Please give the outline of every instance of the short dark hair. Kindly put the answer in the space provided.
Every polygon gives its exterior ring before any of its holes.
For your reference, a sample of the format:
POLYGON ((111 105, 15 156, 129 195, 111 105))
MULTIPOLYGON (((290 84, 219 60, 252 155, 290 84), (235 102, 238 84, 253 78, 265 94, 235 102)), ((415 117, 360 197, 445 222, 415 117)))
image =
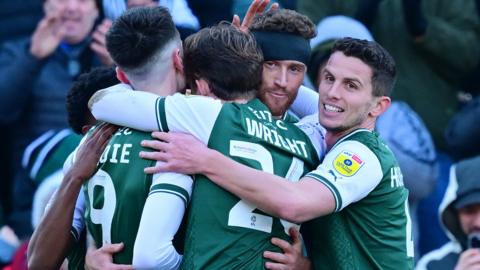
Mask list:
POLYGON ((205 28, 187 38, 184 43, 184 68, 186 79, 192 88, 195 87, 195 80, 200 79, 205 79, 208 83, 211 90, 218 98, 225 100, 233 100, 240 97, 255 96, 257 90, 261 83, 263 55, 252 35, 241 31, 229 24, 223 23, 209 28, 205 28))
POLYGON ((77 80, 74 82, 67 95, 66 102, 67 116, 69 125, 76 133, 81 134, 82 132, 82 127, 87 124, 88 116, 90 112, 88 108, 88 102, 91 96, 97 91, 114 85, 119 83, 118 78, 117 80, 115 69, 112 67, 100 67, 92 70, 79 76, 77 80))
POLYGON ((106 43, 107 49, 115 63, 123 69, 134 69, 142 66, 148 63, 155 54, 163 49, 165 45, 175 38, 180 38, 168 9, 164 7, 157 6, 155 7, 140 7, 129 9, 118 18, 112 25, 106 36, 106 43))
POLYGON ((269 11, 263 14, 255 16, 249 29, 252 31, 262 31, 283 32, 298 35, 306 39, 312 39, 316 34, 316 28, 313 22, 306 16, 295 11, 287 9, 279 9, 277 10, 269 11))
POLYGON ((370 67, 373 71, 372 78, 372 94, 375 96, 390 96, 396 79, 396 66, 393 57, 380 45, 377 42, 357 39, 348 37, 337 40, 333 46, 332 50, 332 54, 338 51, 349 57, 354 57, 359 59, 370 67))

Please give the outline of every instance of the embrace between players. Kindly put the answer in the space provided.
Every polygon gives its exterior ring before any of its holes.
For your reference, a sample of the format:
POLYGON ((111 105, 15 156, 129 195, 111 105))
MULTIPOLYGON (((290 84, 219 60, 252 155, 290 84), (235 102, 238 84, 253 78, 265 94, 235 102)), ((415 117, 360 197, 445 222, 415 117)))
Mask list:
POLYGON ((388 108, 391 101, 389 97, 396 75, 395 63, 387 51, 375 42, 346 38, 337 41, 321 74, 318 113, 297 121, 289 109, 300 91, 311 91, 301 86, 310 56, 309 39, 315 36, 315 27, 308 18, 294 11, 273 8, 263 13, 268 1, 254 0, 242 25, 236 17, 232 24, 224 23, 203 29, 187 38, 183 45, 167 10, 160 7, 131 9, 115 21, 107 36, 107 49, 117 66, 116 75, 121 83, 94 93, 88 104, 95 119, 120 126, 100 124, 91 130, 77 149, 66 162, 64 180, 30 242, 29 265, 33 269, 53 269, 61 264, 73 246, 81 244, 74 238, 87 230, 95 242, 88 252, 86 266, 91 268, 133 269, 413 269, 413 243, 406 191, 395 157, 374 131, 376 118, 388 108), (299 226, 303 222, 301 230, 308 257, 303 254, 299 226), (180 94, 187 84, 195 95, 180 94), (80 214, 74 209, 85 209, 85 215, 80 214))

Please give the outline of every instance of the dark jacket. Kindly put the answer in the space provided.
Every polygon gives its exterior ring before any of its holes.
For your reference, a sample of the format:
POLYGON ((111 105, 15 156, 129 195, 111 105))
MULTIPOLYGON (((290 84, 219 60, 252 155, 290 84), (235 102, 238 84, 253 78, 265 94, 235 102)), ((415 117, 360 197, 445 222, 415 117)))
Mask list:
MULTIPOLYGON (((27 179, 25 171, 21 170, 21 157, 26 146, 32 141, 46 131, 52 129, 56 130, 68 127, 65 104, 66 100, 66 95, 74 80, 79 74, 90 70, 92 66, 98 66, 100 62, 89 48, 88 41, 75 47, 60 45, 47 59, 39 60, 29 53, 30 38, 25 38, 15 41, 7 42, 0 47, 0 125, 8 125, 11 138, 10 146, 12 150, 9 159, 12 165, 11 170, 14 174, 12 198, 16 199, 13 212, 22 211, 26 212, 19 217, 13 216, 13 228, 17 225, 16 219, 20 219, 19 223, 25 226, 30 226, 29 218, 34 187, 31 181, 27 179)), ((25 229, 21 229, 26 234, 30 233, 25 229)))
POLYGON ((2 26, 0 29, 0 43, 10 40, 17 39, 21 37, 30 36, 41 19, 43 15, 42 2, 44 1, 32 0, 23 0, 21 4, 15 1, 0 1, 0 25, 2 26))
POLYGON ((461 253, 467 249, 467 235, 462 231, 457 211, 454 205, 459 200, 468 198, 469 200, 473 199, 480 202, 480 186, 480 182, 478 178, 478 168, 480 168, 480 155, 474 158, 461 161, 451 167, 449 183, 442 202, 440 205, 440 215, 441 223, 450 241, 440 248, 432 251, 422 257, 416 266, 416 270, 422 270, 426 269, 431 270, 449 270, 454 269, 461 253))
POLYGON ((463 159, 472 157, 480 154, 480 140, 478 139, 480 136, 480 96, 477 96, 469 102, 459 111, 453 116, 449 123, 445 132, 445 138, 448 146, 449 152, 455 159, 463 159))

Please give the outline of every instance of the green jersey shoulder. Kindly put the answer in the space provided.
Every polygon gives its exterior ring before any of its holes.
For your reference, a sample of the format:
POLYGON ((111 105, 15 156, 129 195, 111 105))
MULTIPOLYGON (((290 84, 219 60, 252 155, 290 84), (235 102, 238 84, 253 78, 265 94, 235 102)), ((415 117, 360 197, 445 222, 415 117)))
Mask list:
POLYGON ((393 154, 375 132, 361 129, 353 132, 337 142, 326 156, 321 165, 307 176, 316 179, 328 187, 334 196, 336 204, 335 213, 310 221, 305 227, 306 239, 313 261, 317 268, 320 264, 327 269, 409 269, 413 268, 413 243, 410 218, 408 208, 408 192, 404 186, 401 171, 393 154))

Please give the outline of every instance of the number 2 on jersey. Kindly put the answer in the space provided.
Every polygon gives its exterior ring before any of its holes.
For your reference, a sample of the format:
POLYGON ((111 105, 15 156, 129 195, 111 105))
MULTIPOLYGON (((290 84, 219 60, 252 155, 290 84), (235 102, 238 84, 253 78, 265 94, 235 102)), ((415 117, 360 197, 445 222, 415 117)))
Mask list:
MULTIPOLYGON (((257 207, 254 205, 243 200, 240 200, 229 212, 228 225, 242 227, 271 233, 273 220, 271 216, 259 214, 253 212, 257 207)), ((271 153, 266 148, 259 144, 234 140, 230 140, 230 155, 253 160, 259 162, 261 171, 273 174, 274 173, 273 164, 273 159, 271 153)), ((303 172, 303 162, 300 160, 294 157, 287 173, 286 178, 292 181, 298 181, 303 172)), ((285 230, 285 233, 288 234, 288 230, 292 227, 300 227, 297 225, 284 220, 280 220, 285 230)))

